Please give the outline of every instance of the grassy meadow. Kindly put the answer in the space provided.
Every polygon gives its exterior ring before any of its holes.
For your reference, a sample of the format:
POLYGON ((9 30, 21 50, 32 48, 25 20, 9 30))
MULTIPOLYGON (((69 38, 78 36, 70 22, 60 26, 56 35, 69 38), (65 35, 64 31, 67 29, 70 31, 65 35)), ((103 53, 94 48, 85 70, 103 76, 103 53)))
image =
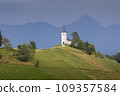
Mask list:
POLYGON ((34 58, 29 61, 31 62, 22 62, 18 60, 13 56, 10 55, 15 53, 12 51, 8 51, 2 48, 1 47, 0 52, 3 56, 0 61, 0 79, 11 80, 53 80, 110 80, 108 79, 115 80, 120 80, 120 64, 113 60, 112 60, 105 58, 104 59, 96 57, 93 55, 88 55, 84 52, 80 50, 73 48, 72 48, 67 45, 64 47, 63 47, 60 45, 56 45, 55 47, 47 49, 36 49, 36 52, 34 58), (39 59, 39 67, 35 67, 35 62, 36 64, 37 59, 39 59))

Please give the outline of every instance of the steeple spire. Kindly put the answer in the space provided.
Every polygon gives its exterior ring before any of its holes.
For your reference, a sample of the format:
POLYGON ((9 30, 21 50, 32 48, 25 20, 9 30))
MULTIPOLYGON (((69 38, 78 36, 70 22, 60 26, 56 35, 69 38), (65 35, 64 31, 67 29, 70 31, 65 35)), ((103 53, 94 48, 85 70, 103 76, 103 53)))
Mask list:
POLYGON ((64 25, 63 28, 62 33, 66 33, 66 30, 64 25))

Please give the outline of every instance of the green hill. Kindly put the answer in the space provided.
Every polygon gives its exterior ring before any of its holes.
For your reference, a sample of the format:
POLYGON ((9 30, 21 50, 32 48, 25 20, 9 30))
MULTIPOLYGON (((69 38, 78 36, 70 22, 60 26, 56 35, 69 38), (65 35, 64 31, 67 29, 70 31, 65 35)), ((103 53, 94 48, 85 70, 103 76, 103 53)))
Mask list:
POLYGON ((4 55, 0 61, 0 79, 30 79, 39 80, 37 79, 44 80, 67 80, 75 80, 73 79, 82 80, 90 80, 92 79, 97 80, 101 79, 104 80, 109 79, 120 80, 120 64, 113 60, 112 60, 105 58, 104 59, 96 57, 93 55, 88 55, 82 51, 74 48, 72 48, 66 45, 66 47, 61 47, 61 45, 56 45, 55 47, 48 49, 37 49, 35 55, 34 59, 33 59, 29 62, 22 62, 18 60, 13 56, 10 55, 15 53, 12 51, 7 51, 4 49, 0 49, 0 53, 4 55), (36 62, 38 58, 39 60, 39 67, 35 67, 34 65, 36 62))

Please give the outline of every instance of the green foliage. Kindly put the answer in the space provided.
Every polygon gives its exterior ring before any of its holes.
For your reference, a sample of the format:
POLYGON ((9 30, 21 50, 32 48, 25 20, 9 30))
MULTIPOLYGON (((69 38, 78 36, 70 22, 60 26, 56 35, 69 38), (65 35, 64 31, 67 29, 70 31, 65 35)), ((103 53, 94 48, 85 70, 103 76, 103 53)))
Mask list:
POLYGON ((100 55, 100 51, 97 51, 97 55, 99 56, 100 55))
POLYGON ((27 62, 28 61, 33 57, 34 53, 34 51, 29 47, 30 46, 24 43, 23 46, 22 44, 20 50, 19 48, 17 54, 17 58, 21 61, 27 62))
POLYGON ((73 38, 70 46, 72 47, 75 47, 75 40, 73 38))
POLYGON ((92 54, 96 52, 95 46, 94 45, 89 43, 89 44, 86 49, 86 53, 91 55, 92 54))
POLYGON ((75 41, 75 43, 77 43, 79 39, 80 39, 78 34, 76 33, 78 32, 74 32, 71 34, 73 38, 75 41))
POLYGON ((4 46, 7 50, 8 48, 12 47, 12 44, 10 44, 10 40, 7 38, 3 38, 3 41, 2 41, 4 45, 4 46))
POLYGON ((18 45, 17 48, 20 49, 21 49, 21 45, 18 45))
POLYGON ((39 67, 39 59, 37 59, 35 66, 35 67, 39 67))
POLYGON ((88 41, 83 42, 83 46, 82 44, 83 50, 86 50, 89 44, 88 41))
POLYGON ((83 45, 83 41, 79 39, 77 44, 77 48, 80 49, 84 50, 82 49, 84 49, 83 45))
POLYGON ((113 56, 111 56, 108 54, 106 54, 105 57, 107 57, 109 59, 113 59, 113 56))
POLYGON ((2 46, 2 38, 3 40, 1 33, 1 29, 0 32, 0 46, 2 46))
POLYGON ((104 58, 104 55, 103 54, 99 54, 99 58, 104 58))
POLYGON ((69 46, 79 49, 84 50, 86 53, 92 55, 90 54, 96 53, 96 50, 94 45, 89 43, 87 42, 89 41, 85 42, 87 41, 83 42, 83 40, 80 40, 80 38, 78 34, 76 33, 78 32, 73 32, 72 35, 73 36, 71 45, 69 46))
POLYGON ((99 52, 101 51, 97 51, 96 55, 95 56, 100 58, 104 58, 104 55, 99 52))
POLYGON ((34 50, 35 49, 38 47, 36 47, 36 43, 34 41, 30 41, 30 44, 34 50))
POLYGON ((80 39, 78 34, 76 33, 78 32, 74 32, 71 34, 73 38, 72 39, 71 47, 75 47, 73 48, 77 47, 74 45, 78 45, 78 47, 79 47, 78 43, 80 39))
POLYGON ((119 64, 120 62, 120 52, 119 52, 115 55, 113 55, 113 59, 117 61, 119 64))

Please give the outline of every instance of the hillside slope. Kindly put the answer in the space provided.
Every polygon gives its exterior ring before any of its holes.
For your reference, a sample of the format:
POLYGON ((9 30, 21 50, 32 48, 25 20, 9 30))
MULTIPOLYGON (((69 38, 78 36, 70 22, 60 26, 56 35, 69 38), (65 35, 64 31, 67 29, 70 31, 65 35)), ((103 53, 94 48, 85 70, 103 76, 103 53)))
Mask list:
MULTIPOLYGON (((4 57, 2 57, 0 65, 0 79, 4 78, 5 79, 39 79, 50 80, 48 79, 56 80, 54 79, 61 80, 76 80, 74 79, 81 80, 88 80, 92 79, 97 80, 102 79, 106 80, 107 79, 116 79, 114 80, 120 79, 120 64, 113 60, 110 60, 106 58, 105 59, 97 58, 97 57, 85 54, 83 51, 73 48, 70 47, 66 45, 66 47, 61 47, 61 45, 58 45, 54 47, 49 49, 37 49, 36 51, 35 58, 30 61, 32 62, 24 63, 26 62, 21 62, 16 59, 13 56, 11 61, 8 57, 8 55, 5 55, 4 57), (37 59, 39 59, 39 63, 40 63, 38 68, 34 67, 34 63, 35 64, 37 59), (5 61, 5 57, 6 56, 7 60, 7 62, 2 62, 5 61), (14 61, 16 62, 13 62, 14 61)), ((2 49, 0 49, 0 50, 4 50, 2 49)))

